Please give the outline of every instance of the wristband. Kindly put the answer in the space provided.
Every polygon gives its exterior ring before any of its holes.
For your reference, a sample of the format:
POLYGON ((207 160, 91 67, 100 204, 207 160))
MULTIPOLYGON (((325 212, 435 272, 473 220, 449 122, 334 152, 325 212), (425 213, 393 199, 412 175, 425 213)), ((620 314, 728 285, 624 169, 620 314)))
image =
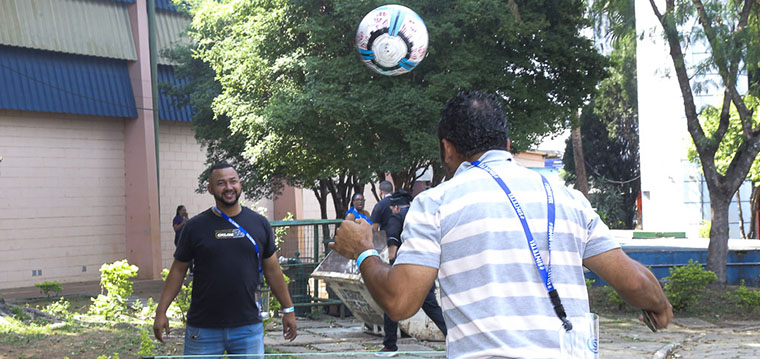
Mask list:
POLYGON ((282 311, 284 314, 293 313, 295 309, 294 306, 290 306, 290 307, 283 308, 282 311))
POLYGON ((376 249, 367 249, 360 254, 356 260, 357 268, 360 268, 363 261, 367 258, 371 256, 380 256, 376 249))

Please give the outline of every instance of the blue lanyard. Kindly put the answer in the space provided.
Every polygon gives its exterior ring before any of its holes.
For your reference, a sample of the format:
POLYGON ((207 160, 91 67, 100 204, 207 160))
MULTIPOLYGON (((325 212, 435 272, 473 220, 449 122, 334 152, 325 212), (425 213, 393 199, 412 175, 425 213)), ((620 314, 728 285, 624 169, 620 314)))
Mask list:
POLYGON ((566 318, 566 314, 561 304, 558 294, 551 281, 551 245, 554 235, 555 213, 555 203, 552 189, 549 183, 544 176, 541 176, 547 199, 547 212, 548 222, 547 226, 548 254, 549 262, 544 263, 526 219, 525 214, 513 193, 499 175, 489 167, 480 161, 472 161, 472 165, 485 171, 492 177, 506 194, 518 217, 521 223, 536 266, 548 292, 556 314, 561 319, 566 330, 571 330, 572 326, 566 318))
POLYGON ((351 206, 344 216, 348 214, 348 213, 352 213, 355 215, 355 219, 361 218, 366 220, 370 225, 374 223, 367 217, 361 213, 356 210, 355 207, 351 206))
POLYGON ((212 208, 218 213, 225 219, 243 233, 250 241, 254 245, 256 252, 258 268, 259 273, 262 274, 261 260, 259 257, 259 249, 257 243, 247 231, 235 221, 223 212, 217 208, 217 205, 212 208))

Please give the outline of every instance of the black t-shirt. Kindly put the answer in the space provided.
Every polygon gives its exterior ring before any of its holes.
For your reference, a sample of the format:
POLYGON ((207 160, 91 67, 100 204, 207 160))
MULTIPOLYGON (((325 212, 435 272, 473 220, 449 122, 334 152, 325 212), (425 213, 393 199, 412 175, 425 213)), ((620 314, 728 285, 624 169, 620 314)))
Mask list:
MULTIPOLYGON (((174 256, 176 260, 187 262, 194 260, 194 273, 191 305, 187 317, 188 325, 211 328, 236 327, 260 322, 259 313, 255 300, 256 290, 259 284, 258 261, 255 247, 245 235, 226 220, 209 209, 191 218, 183 227, 174 256)), ((272 229, 266 218, 243 206, 241 213, 232 218, 252 236, 257 243, 262 258, 271 257, 276 251, 272 229)))
POLYGON ((387 225, 391 215, 392 215, 392 211, 390 209, 390 196, 386 196, 386 197, 380 200, 374 207, 371 214, 370 218, 373 223, 379 223, 379 230, 384 230, 387 225))
POLYGON ((404 207, 398 213, 392 214, 385 229, 386 234, 387 238, 387 245, 389 246, 393 245, 399 247, 401 246, 401 234, 403 230, 403 226, 406 215, 410 207, 404 207))

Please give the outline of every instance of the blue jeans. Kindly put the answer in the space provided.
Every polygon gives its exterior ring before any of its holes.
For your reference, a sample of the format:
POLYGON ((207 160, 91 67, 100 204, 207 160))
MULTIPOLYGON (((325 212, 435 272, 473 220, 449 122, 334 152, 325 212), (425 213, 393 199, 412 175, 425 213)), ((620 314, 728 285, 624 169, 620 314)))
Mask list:
MULTIPOLYGON (((219 358, 226 351, 227 354, 264 354, 263 329, 263 324, 259 323, 232 328, 199 328, 188 325, 186 329, 184 355, 203 355, 208 354, 212 356, 202 358, 204 359, 219 358)), ((252 356, 248 358, 263 358, 263 356, 252 356)))

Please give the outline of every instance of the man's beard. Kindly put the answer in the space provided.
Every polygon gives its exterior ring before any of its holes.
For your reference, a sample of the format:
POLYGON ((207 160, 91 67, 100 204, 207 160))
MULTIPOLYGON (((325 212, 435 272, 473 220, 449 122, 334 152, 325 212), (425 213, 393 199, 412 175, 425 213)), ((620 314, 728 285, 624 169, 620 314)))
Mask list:
POLYGON ((214 199, 228 207, 234 206, 237 204, 241 194, 239 192, 232 190, 235 194, 234 200, 229 201, 224 198, 224 193, 223 191, 221 195, 218 195, 214 194, 214 199))

